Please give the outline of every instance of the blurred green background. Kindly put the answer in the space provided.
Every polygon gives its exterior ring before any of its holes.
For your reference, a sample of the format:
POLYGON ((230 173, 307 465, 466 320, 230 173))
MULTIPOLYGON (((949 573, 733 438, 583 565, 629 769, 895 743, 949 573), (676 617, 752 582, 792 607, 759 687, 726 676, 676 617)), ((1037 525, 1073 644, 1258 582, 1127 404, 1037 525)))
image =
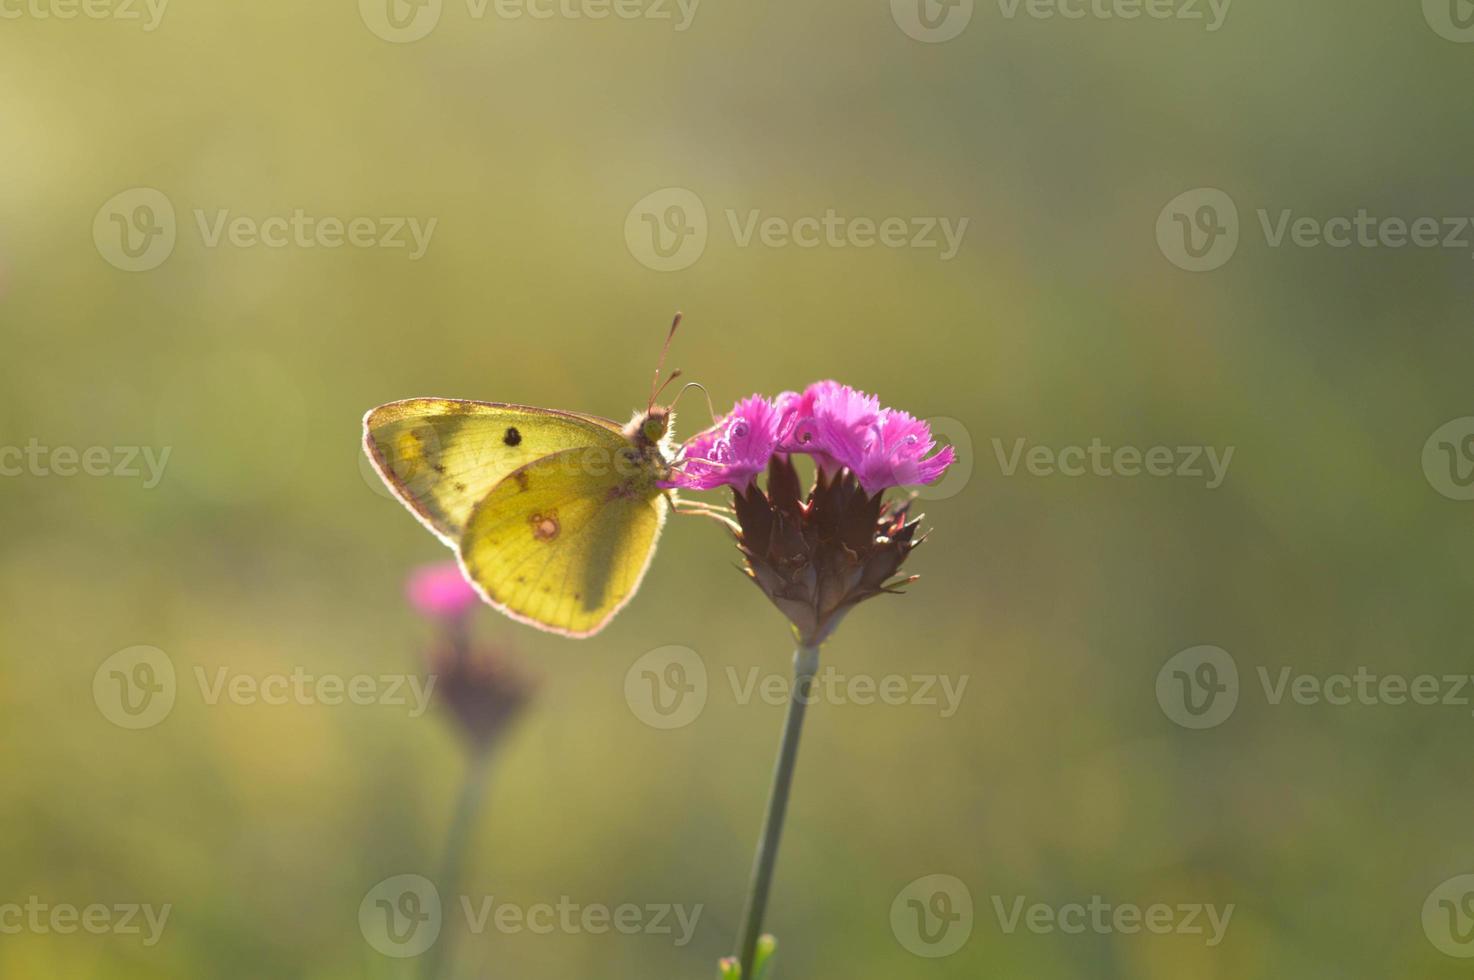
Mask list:
MULTIPOLYGON (((1203 20, 1036 17, 978 1, 965 31, 941 44, 908 36, 903 2, 703 2, 690 20, 505 17, 448 0, 425 37, 398 44, 374 4, 172 1, 157 22, 37 16, 35 2, 0 22, 0 445, 172 447, 163 479, 21 474, 0 479, 0 902, 172 904, 157 945, 126 935, 0 934, 0 977, 392 977, 419 967, 375 953, 358 927, 359 900, 388 875, 434 872, 464 758, 445 717, 381 705, 205 703, 193 672, 353 674, 414 671, 435 634, 402 600, 406 571, 449 554, 367 478, 357 450, 361 413, 382 401, 428 394, 524 402, 625 418, 642 400, 669 314, 688 315, 672 358, 719 403, 833 376, 949 426, 971 474, 924 508, 933 534, 908 566, 922 581, 854 612, 823 653, 845 674, 968 677, 961 708, 821 703, 811 710, 768 926, 780 938, 777 978, 1456 977, 1468 969, 1433 942, 1422 908, 1440 882, 1474 870, 1469 706, 1270 704, 1256 673, 1467 673, 1474 504, 1439 493, 1421 455, 1434 429, 1471 413, 1471 248, 1270 248, 1257 215, 1470 215, 1468 92, 1474 50, 1432 30, 1438 5, 1234 4, 1215 32, 1203 20), (1234 904, 1227 937, 1006 932, 993 904, 1089 902, 1234 904), (741 246, 726 215, 821 216, 969 218, 961 249, 741 246), (1222 487, 1189 478, 1007 475, 999 460, 1022 437, 1032 446, 1235 446, 1222 487), (207 246, 194 216, 435 218, 429 249, 207 246), (94 703, 93 675, 114 652, 142 643, 166 651, 180 677, 174 710, 150 729, 120 729, 94 703), (1175 725, 1156 697, 1157 672, 1177 652, 1206 643, 1233 655, 1243 688, 1233 716, 1205 731, 1175 725), (1230 262, 1208 273, 1183 272, 1157 247, 1156 221, 1169 200, 1206 186, 1237 202, 1241 240, 1230 262), (910 881, 938 873, 965 883, 975 908, 968 941, 950 957, 917 957, 891 924, 891 906, 910 881), (690 190, 707 211, 705 251, 688 267, 663 272, 639 245, 637 202, 666 187, 690 190), (147 272, 119 269, 108 202, 132 188, 156 188, 176 212, 174 250, 147 272)), ((784 709, 733 693, 726 671, 788 673, 785 622, 733 568, 738 555, 715 523, 674 519, 640 594, 602 635, 575 643, 480 612, 476 632, 543 679, 538 699, 505 744, 465 875, 464 891, 505 901, 703 905, 696 936, 487 933, 458 939, 460 976, 707 978, 733 943, 784 709), (685 728, 655 730, 625 702, 625 674, 645 652, 671 644, 698 650, 711 680, 706 710, 685 728)), ((689 397, 681 433, 706 414, 689 397)))

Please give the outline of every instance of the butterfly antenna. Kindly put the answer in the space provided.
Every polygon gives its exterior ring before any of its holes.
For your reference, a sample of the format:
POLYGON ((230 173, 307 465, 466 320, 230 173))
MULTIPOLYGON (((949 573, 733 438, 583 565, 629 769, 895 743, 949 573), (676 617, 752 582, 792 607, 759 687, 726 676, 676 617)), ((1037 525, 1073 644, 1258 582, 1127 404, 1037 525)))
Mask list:
MULTIPOLYGON (((656 399, 663 388, 660 384, 660 377, 671 342, 681 322, 683 314, 678 311, 675 315, 662 349, 652 381, 651 397, 647 408, 647 412, 654 406, 656 399)), ((674 380, 674 375, 666 381, 674 380)))
POLYGON ((701 390, 707 401, 709 411, 713 424, 716 424, 717 420, 710 394, 701 383, 690 382, 685 385, 673 400, 670 407, 673 411, 676 405, 687 390, 694 388, 701 390))
POLYGON ((652 397, 651 404, 652 408, 655 402, 671 383, 678 379, 682 374, 682 369, 675 369, 666 379, 652 397))

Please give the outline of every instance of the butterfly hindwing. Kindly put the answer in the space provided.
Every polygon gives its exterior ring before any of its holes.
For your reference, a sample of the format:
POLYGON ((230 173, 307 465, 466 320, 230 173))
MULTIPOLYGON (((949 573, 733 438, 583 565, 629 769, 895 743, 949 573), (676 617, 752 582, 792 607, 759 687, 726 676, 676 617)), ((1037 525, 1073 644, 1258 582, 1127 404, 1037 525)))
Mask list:
POLYGON ((455 548, 474 507, 508 474, 536 459, 579 447, 597 446, 611 451, 629 445, 616 423, 597 417, 508 404, 436 398, 416 398, 386 404, 370 411, 364 418, 365 447, 380 476, 401 500, 446 543, 455 548))
POLYGON ((636 591, 654 552, 666 511, 666 501, 650 472, 626 444, 612 452, 602 447, 566 450, 528 463, 501 480, 472 511, 459 543, 462 568, 488 601, 513 617, 569 636, 588 636, 600 630, 636 591))

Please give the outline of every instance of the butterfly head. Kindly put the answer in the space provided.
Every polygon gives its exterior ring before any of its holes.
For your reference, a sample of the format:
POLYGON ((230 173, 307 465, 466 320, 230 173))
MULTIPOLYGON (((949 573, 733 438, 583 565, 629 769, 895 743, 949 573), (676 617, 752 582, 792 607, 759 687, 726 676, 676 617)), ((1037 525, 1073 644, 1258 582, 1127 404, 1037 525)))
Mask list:
POLYGON ((624 429, 624 435, 643 457, 655 460, 665 460, 674 450, 674 437, 673 430, 674 414, 670 407, 655 405, 644 411, 636 411, 624 429))
POLYGON ((652 445, 657 445, 663 441, 669 432, 672 415, 671 410, 664 406, 655 405, 650 407, 639 424, 639 435, 642 441, 652 445))

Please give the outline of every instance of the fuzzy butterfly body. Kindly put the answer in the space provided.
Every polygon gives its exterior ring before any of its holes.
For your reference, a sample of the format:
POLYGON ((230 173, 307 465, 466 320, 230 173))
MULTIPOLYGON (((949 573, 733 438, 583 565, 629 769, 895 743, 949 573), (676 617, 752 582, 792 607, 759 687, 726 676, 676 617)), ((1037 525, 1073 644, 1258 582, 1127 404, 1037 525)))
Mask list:
POLYGON ((660 482, 669 476, 670 411, 654 405, 624 426, 600 417, 517 405, 421 397, 371 409, 364 418, 365 449, 382 479, 423 523, 458 554, 462 570, 488 603, 517 620, 567 636, 584 637, 599 632, 635 593, 654 553, 669 504, 660 482))

